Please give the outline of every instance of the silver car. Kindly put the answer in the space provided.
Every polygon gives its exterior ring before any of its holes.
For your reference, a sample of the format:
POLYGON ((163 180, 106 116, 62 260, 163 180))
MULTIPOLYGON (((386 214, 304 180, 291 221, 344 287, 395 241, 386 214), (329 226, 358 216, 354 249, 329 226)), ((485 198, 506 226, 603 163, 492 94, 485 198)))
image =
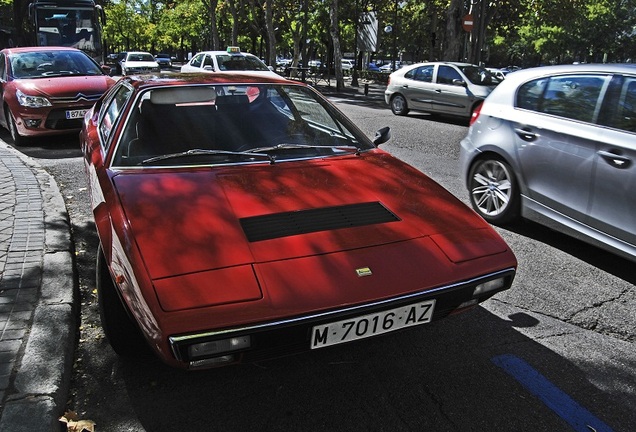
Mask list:
POLYGON ((632 65, 573 65, 536 68, 511 73, 489 96, 473 118, 467 137, 461 141, 460 166, 469 191, 470 201, 477 212, 492 224, 505 224, 521 217, 539 222, 632 260, 636 260, 636 68, 632 65))
POLYGON ((385 100, 395 115, 407 115, 411 110, 425 112, 444 114, 462 117, 470 117, 475 109, 489 94, 499 81, 494 78, 489 71, 484 68, 466 63, 448 62, 432 62, 415 64, 400 69, 390 74, 385 96, 385 100))

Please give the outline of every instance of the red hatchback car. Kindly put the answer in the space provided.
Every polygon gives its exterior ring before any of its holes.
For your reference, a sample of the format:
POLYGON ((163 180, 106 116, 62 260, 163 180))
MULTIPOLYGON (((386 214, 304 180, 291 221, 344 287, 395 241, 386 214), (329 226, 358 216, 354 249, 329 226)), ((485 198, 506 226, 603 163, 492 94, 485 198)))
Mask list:
POLYGON ((98 301, 104 331, 113 349, 122 356, 139 355, 148 344, 162 360, 173 366, 195 369, 279 356, 283 354, 326 347, 417 326, 472 307, 512 285, 517 265, 515 255, 498 234, 479 216, 427 176, 376 147, 390 137, 386 127, 371 141, 347 118, 315 90, 300 83, 275 78, 220 74, 122 78, 89 112, 80 137, 100 245, 97 262, 98 301))
POLYGON ((9 130, 16 145, 24 144, 25 138, 46 135, 66 134, 79 131, 86 111, 92 106, 115 81, 109 76, 85 53, 77 49, 61 47, 25 47, 0 50, 0 83, 2 87, 2 103, 0 109, 0 124, 9 130))

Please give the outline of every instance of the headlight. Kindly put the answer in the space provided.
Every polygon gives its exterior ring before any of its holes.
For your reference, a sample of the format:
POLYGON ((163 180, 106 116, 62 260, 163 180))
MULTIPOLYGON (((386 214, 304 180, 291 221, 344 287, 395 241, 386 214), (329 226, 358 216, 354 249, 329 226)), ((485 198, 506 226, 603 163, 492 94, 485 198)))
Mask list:
POLYGON ((31 108, 36 108, 47 107, 52 105, 50 101, 47 98, 39 96, 31 96, 25 94, 19 90, 16 91, 16 96, 20 105, 31 108))

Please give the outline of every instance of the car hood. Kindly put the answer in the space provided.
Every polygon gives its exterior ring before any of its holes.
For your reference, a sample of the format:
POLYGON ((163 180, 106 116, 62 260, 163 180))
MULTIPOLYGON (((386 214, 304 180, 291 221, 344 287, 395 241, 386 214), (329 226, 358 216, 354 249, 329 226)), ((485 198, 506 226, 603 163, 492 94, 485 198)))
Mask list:
MULTIPOLYGON (((401 282, 405 290, 422 287, 424 273, 429 284, 447 283, 453 264, 507 251, 514 258, 501 238, 476 214, 440 186, 414 169, 380 151, 374 151, 357 156, 310 161, 209 169, 167 169, 119 173, 113 179, 132 233, 164 309, 175 310, 203 306, 194 296, 173 295, 176 286, 201 290, 201 285, 234 286, 223 295, 200 293, 207 303, 253 300, 262 297, 261 289, 286 297, 285 290, 299 285, 299 280, 337 278, 344 281, 366 268, 394 275, 393 279, 377 278, 378 290, 393 294, 401 282), (432 265, 435 271, 422 272, 422 262, 432 265)), ((317 306, 333 301, 314 292, 317 306)), ((480 265, 479 272, 494 270, 480 265)))
POLYGON ((15 87, 30 95, 37 93, 42 96, 50 98, 72 98, 79 95, 90 96, 97 96, 103 94, 115 81, 110 76, 101 75, 79 76, 71 76, 17 80, 13 81, 15 87))

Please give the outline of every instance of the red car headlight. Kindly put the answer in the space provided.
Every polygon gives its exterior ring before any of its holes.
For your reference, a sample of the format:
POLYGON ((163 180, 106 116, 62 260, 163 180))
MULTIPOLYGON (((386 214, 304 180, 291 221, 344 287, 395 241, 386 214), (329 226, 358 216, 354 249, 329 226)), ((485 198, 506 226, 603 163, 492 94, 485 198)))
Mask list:
POLYGON ((52 106, 51 102, 47 98, 40 96, 33 96, 24 94, 21 90, 16 90, 16 96, 18 101, 21 106, 32 108, 40 108, 45 107, 52 106))

